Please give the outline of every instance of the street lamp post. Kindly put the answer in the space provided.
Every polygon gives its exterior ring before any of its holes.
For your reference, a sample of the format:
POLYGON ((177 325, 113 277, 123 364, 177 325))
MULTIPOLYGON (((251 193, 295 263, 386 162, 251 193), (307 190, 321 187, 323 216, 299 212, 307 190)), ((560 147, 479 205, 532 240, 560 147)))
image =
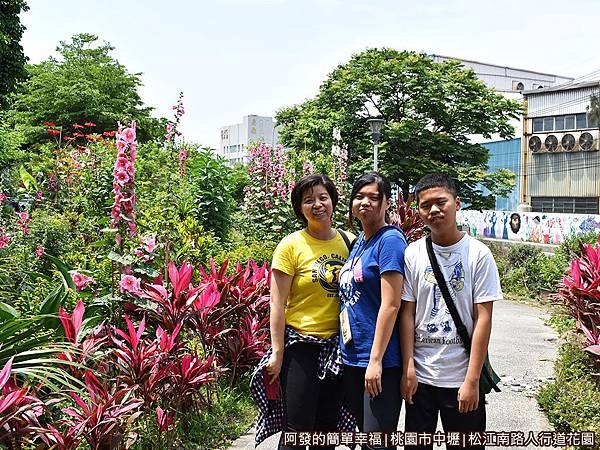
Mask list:
POLYGON ((372 118, 367 120, 371 130, 374 148, 373 170, 378 172, 378 149, 379 139, 381 135, 381 129, 385 119, 379 118, 372 118))

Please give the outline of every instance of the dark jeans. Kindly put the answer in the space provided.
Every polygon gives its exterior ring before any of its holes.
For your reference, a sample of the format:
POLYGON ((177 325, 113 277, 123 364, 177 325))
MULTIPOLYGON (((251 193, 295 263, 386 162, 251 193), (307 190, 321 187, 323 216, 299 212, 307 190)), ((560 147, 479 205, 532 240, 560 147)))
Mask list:
POLYGON ((366 368, 345 365, 342 379, 343 381, 345 398, 351 411, 356 419, 360 432, 381 432, 390 433, 397 430, 402 401, 400 390, 400 381, 402 372, 400 367, 384 368, 382 372, 382 391, 377 397, 371 398, 364 389, 364 383, 366 368))
MULTIPOLYGON (((406 404, 406 411, 405 432, 420 432, 435 433, 439 414, 441 418, 443 428, 445 432, 484 432, 486 427, 485 395, 480 395, 478 408, 474 411, 467 413, 459 413, 457 401, 458 388, 441 388, 419 383, 417 390, 413 398, 414 405, 406 404)), ((428 446, 406 446, 405 449, 418 450, 433 450, 433 445, 428 446)), ((466 447, 472 449, 484 449, 484 446, 466 447)), ((451 448, 463 448, 454 446, 447 446, 451 448)))
MULTIPOLYGON (((318 357, 322 346, 308 343, 297 343, 285 349, 280 377, 283 389, 285 430, 297 432, 302 431, 337 431, 337 426, 342 400, 342 387, 340 379, 333 380, 329 379, 321 380, 317 377, 318 367, 318 357)), ((279 443, 279 449, 300 449, 305 447, 286 447, 282 445, 283 439, 279 443)), ((321 449, 334 449, 334 447, 314 447, 321 449)))

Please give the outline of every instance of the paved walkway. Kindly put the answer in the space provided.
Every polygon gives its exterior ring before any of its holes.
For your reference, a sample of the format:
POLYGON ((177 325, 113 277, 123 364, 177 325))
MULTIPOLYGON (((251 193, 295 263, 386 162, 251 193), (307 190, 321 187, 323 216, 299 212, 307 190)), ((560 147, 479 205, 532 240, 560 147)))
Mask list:
MULTIPOLYGON (((530 431, 549 431, 551 427, 535 400, 534 395, 539 386, 554 377, 553 363, 558 345, 557 337, 551 328, 544 324, 545 313, 536 308, 509 301, 496 302, 494 309, 494 320, 490 350, 490 358, 495 369, 502 379, 501 393, 493 393, 488 396, 488 430, 499 431, 523 431, 527 436, 530 431)), ((230 450, 254 450, 254 430, 251 429, 234 443, 230 450)), ((278 434, 268 439, 259 446, 257 450, 273 450, 277 448, 278 434)), ((404 419, 402 415, 398 429, 402 430, 404 419)), ((526 448, 542 448, 532 445, 526 448)), ((507 447, 486 447, 490 449, 507 447)))

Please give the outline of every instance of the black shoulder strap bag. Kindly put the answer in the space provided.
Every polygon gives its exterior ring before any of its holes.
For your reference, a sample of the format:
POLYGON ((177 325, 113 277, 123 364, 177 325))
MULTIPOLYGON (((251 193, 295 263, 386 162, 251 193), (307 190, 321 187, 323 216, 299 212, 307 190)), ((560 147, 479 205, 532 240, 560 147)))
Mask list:
MULTIPOLYGON (((452 318, 456 326, 459 335, 468 354, 470 354, 471 346, 471 339, 454 303, 452 296, 449 291, 447 283, 442 273, 433 249, 431 236, 426 237, 427 252, 433 272, 439 288, 448 308, 452 318)), ((479 387, 480 392, 486 394, 490 393, 492 389, 497 392, 501 392, 497 384, 500 380, 499 376, 493 370, 487 354, 486 354, 480 378, 479 387)))
POLYGON ((351 252, 353 247, 357 240, 357 238, 354 238, 351 243, 348 236, 344 231, 338 229, 338 231, 342 237, 349 251, 349 253, 351 252))

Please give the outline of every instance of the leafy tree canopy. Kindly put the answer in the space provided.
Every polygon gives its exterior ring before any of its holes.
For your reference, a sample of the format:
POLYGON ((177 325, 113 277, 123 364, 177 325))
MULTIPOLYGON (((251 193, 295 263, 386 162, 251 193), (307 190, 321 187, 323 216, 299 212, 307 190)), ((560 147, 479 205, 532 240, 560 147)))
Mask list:
POLYGON ((507 99, 486 86, 471 69, 464 69, 458 61, 436 63, 425 54, 383 48, 372 49, 353 55, 350 61, 337 67, 322 84, 317 96, 299 105, 284 108, 277 113, 277 120, 281 127, 280 138, 286 147, 323 155, 328 155, 334 142, 333 129, 340 129, 343 143, 348 145, 350 156, 349 172, 352 177, 372 167, 372 140, 366 120, 372 116, 380 116, 386 121, 382 132, 379 159, 380 170, 401 187, 405 193, 427 172, 447 171, 458 180, 460 194, 466 202, 475 208, 491 207, 495 196, 504 194, 514 186, 514 175, 505 170, 491 174, 487 173, 488 152, 484 147, 470 142, 469 135, 481 135, 488 138, 497 133, 503 138, 512 138, 514 131, 509 120, 519 117, 522 107, 518 102, 507 99), (481 186, 491 189, 492 195, 483 196, 481 186))
POLYGON ((76 123, 94 122, 98 126, 94 129, 99 132, 114 130, 117 125, 117 121, 128 122, 132 119, 138 120, 140 141, 144 141, 164 132, 163 120, 150 118, 152 108, 144 107, 138 91, 142 83, 139 73, 133 74, 128 72, 126 68, 110 55, 114 48, 108 43, 98 43, 98 37, 90 34, 79 34, 72 37, 70 42, 61 42, 57 48, 60 58, 50 57, 41 63, 28 66, 28 80, 22 83, 14 97, 12 112, 16 124, 25 128, 30 142, 39 142, 45 134, 44 122, 53 122, 60 126, 69 128, 76 123))
POLYGON ((0 108, 6 107, 7 103, 7 95, 12 92, 18 80, 25 78, 25 66, 27 59, 24 54, 20 41, 25 28, 20 21, 19 14, 30 9, 24 0, 0 0, 0 108))

